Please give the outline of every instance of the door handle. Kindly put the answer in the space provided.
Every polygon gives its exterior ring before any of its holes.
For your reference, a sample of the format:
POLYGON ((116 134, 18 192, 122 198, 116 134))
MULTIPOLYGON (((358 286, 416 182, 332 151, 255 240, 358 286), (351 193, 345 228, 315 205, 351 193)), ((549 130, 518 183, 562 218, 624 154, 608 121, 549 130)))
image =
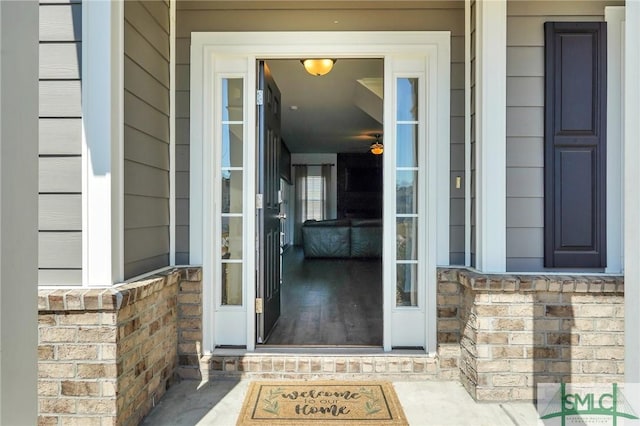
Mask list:
POLYGON ((277 216, 278 219, 281 220, 286 220, 287 216, 286 213, 279 213, 277 216))

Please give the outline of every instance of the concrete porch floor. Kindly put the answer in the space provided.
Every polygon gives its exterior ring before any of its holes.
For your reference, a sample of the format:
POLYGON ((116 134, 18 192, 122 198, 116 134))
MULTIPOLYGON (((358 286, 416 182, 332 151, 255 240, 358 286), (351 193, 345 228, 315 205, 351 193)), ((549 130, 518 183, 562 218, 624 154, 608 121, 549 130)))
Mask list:
MULTIPOLYGON (((457 426, 474 425, 500 426, 527 425, 542 425, 533 403, 516 402, 504 403, 477 403, 468 394, 460 383, 455 381, 392 381, 397 394, 410 425, 448 425, 457 426)), ((215 380, 202 384, 198 381, 185 380, 171 387, 150 413, 142 420, 141 425, 154 426, 235 425, 251 379, 217 378, 215 380)))

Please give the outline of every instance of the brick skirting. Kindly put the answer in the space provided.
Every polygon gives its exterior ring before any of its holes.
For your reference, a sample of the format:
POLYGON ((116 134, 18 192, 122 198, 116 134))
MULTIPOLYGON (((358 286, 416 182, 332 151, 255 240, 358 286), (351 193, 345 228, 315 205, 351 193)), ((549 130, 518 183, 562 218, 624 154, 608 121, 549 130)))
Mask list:
POLYGON ((249 354, 202 356, 202 271, 198 268, 176 268, 133 282, 106 288, 41 289, 39 293, 39 424, 136 425, 162 396, 173 381, 180 378, 205 379, 228 375, 246 377, 307 379, 333 377, 369 378, 374 377, 449 380, 460 380, 474 399, 485 401, 535 399, 535 384, 550 382, 619 382, 624 380, 624 301, 623 277, 605 276, 513 275, 485 275, 467 269, 441 268, 438 272, 437 317, 438 347, 434 356, 401 354, 325 355, 249 354))
POLYGON ((160 399, 174 379, 178 361, 179 336, 189 344, 192 328, 201 329, 201 318, 193 322, 198 313, 184 308, 190 304, 182 300, 182 290, 188 291, 193 287, 200 288, 201 269, 171 269, 138 281, 107 288, 85 288, 40 290, 38 302, 39 314, 39 361, 38 365, 39 425, 79 424, 86 425, 136 425, 160 399))
POLYGON ((442 310, 447 315, 439 320, 439 338, 449 341, 459 338, 461 348, 460 379, 470 394, 478 401, 533 400, 537 383, 578 382, 623 382, 624 375, 624 277, 602 276, 519 275, 487 275, 464 269, 441 269, 438 274, 439 288, 439 316, 442 310))

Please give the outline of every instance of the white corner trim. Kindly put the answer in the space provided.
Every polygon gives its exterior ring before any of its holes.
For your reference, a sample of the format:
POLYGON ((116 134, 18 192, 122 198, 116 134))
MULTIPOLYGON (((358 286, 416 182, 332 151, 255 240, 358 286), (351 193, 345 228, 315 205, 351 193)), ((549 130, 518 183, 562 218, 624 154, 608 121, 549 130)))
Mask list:
POLYGON ((82 218, 83 225, 82 280, 84 286, 110 286, 123 279, 123 237, 124 233, 123 216, 123 60, 124 28, 123 23, 124 5, 122 1, 110 2, 97 1, 83 3, 82 12, 82 53, 83 57, 82 66, 82 218))
POLYGON ((640 364, 636 361, 640 355, 640 311, 637 306, 640 299, 640 233, 640 191, 636 190, 640 179, 640 145, 638 141, 640 130, 640 83, 638 77, 640 73, 640 1, 626 1, 625 30, 625 43, 624 56, 625 60, 624 79, 625 96, 624 127, 624 165, 625 169, 624 188, 624 236, 625 312, 625 382, 640 382, 640 364))
POLYGON ((176 163, 176 122, 176 51, 176 0, 170 0, 169 4, 170 32, 169 36, 170 50, 170 70, 169 109, 169 186, 169 254, 169 265, 176 266, 176 163))
POLYGON ((506 0, 476 1, 476 41, 477 45, 476 52, 476 134, 477 218, 477 268, 484 272, 506 272, 506 39, 507 35, 506 18, 506 0))
POLYGON ((607 145, 606 159, 607 163, 606 189, 607 203, 606 211, 607 259, 606 273, 621 273, 623 269, 624 227, 623 197, 624 187, 624 149, 623 145, 624 113, 624 27, 625 8, 621 6, 605 7, 605 20, 607 24, 607 145))
POLYGON ((465 0, 465 54, 464 63, 465 69, 464 73, 465 81, 465 113, 464 132, 465 172, 464 176, 465 218, 465 234, 464 238, 465 244, 465 255, 464 266, 471 266, 471 174, 471 0, 465 0))

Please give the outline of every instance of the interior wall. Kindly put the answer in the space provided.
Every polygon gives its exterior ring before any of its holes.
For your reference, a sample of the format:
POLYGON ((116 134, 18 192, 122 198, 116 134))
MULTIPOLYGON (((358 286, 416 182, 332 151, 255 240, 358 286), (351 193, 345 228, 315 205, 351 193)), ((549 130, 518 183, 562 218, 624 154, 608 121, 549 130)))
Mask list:
POLYGON ((544 223, 543 218, 544 200, 543 162, 544 145, 544 21, 604 21, 604 6, 624 5, 624 1, 590 1, 586 2, 566 1, 545 2, 517 0, 507 2, 507 235, 507 271, 544 271, 544 223))
MULTIPOLYGON (((177 1, 176 70, 176 149, 189 149, 189 116, 190 35, 195 31, 451 31, 451 169, 453 176, 462 176, 462 182, 468 181, 464 175, 464 1, 359 1, 354 8, 354 2, 344 1, 325 2, 319 1, 299 1, 275 2, 253 1, 236 2, 226 1, 177 1)), ((188 225, 189 173, 187 167, 176 171, 176 222, 176 263, 189 264, 189 229, 188 225)), ((462 263, 464 259, 464 187, 457 189, 452 184, 451 189, 450 247, 452 263, 462 263)))

